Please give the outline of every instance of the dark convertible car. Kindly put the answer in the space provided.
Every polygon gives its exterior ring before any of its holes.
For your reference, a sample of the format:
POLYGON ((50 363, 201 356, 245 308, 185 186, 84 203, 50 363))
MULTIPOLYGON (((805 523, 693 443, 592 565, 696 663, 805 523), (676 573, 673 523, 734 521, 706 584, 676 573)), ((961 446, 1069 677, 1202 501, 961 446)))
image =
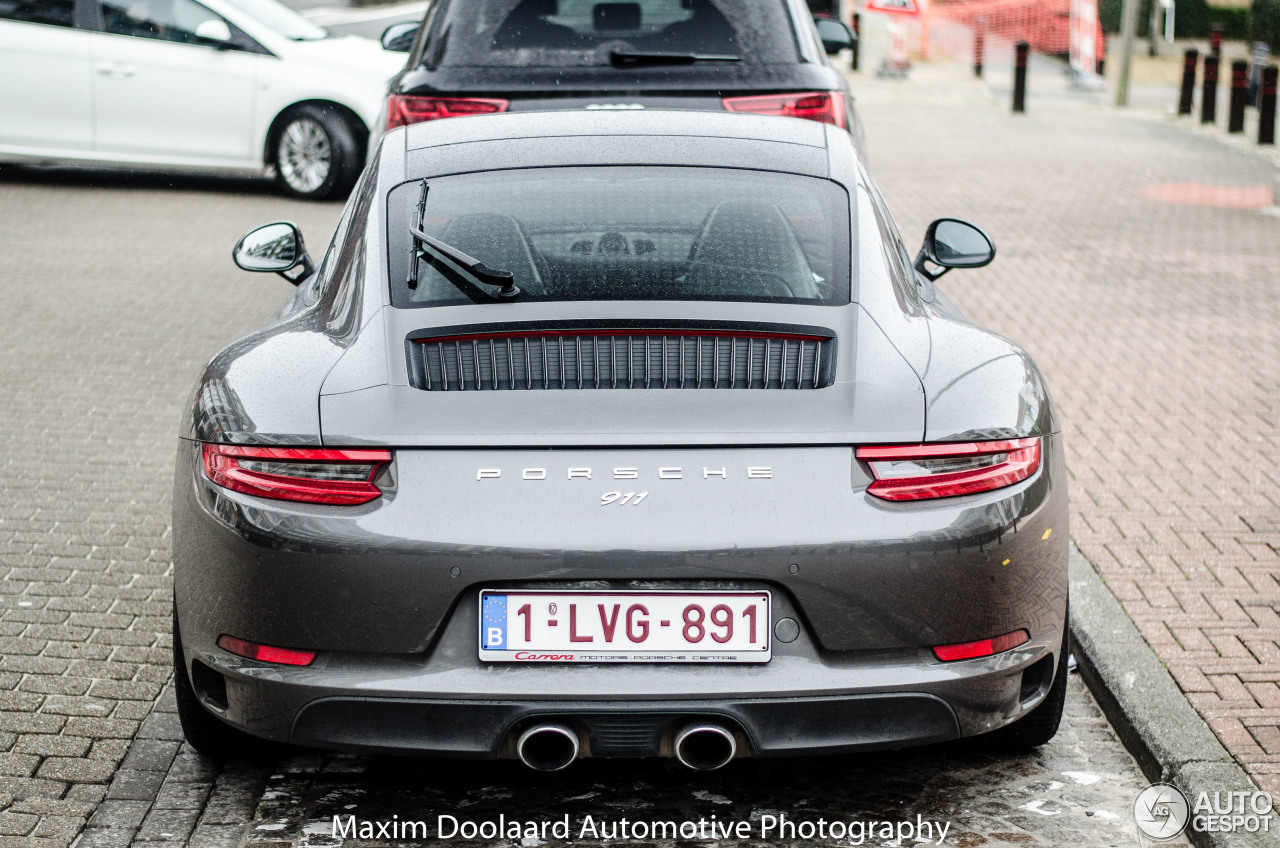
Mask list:
POLYGON ((945 217, 931 224, 919 256, 909 254, 846 132, 813 121, 649 110, 627 114, 535 113, 410 126, 385 135, 317 269, 292 224, 271 224, 247 234, 235 251, 242 268, 285 273, 298 287, 268 326, 217 353, 196 384, 182 428, 174 493, 175 659, 179 711, 188 740, 210 754, 244 750, 256 738, 338 750, 481 758, 514 757, 537 769, 561 769, 578 757, 673 756, 693 768, 715 768, 738 756, 768 757, 907 746, 982 734, 1004 747, 1038 746, 1055 734, 1065 698, 1068 510, 1062 434, 1039 370, 1016 344, 965 321, 934 283, 948 269, 986 265, 995 247, 977 227, 945 217))

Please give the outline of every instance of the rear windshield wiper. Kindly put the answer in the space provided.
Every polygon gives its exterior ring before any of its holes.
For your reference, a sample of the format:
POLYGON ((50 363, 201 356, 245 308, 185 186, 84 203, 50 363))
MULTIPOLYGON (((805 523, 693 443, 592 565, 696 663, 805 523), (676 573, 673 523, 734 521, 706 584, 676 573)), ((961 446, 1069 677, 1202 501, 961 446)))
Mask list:
POLYGON ((425 233, 420 227, 425 208, 428 185, 424 179, 417 211, 418 227, 410 226, 409 231, 413 239, 407 288, 417 289, 419 262, 424 260, 475 302, 513 299, 522 293, 520 288, 515 285, 513 272, 490 268, 479 260, 451 245, 425 233), (495 295, 479 287, 475 283, 500 287, 495 295))
POLYGON ((656 52, 621 50, 613 50, 609 53, 611 64, 621 67, 640 65, 689 65, 704 62, 742 62, 741 56, 733 55, 706 55, 691 53, 669 52, 656 52))

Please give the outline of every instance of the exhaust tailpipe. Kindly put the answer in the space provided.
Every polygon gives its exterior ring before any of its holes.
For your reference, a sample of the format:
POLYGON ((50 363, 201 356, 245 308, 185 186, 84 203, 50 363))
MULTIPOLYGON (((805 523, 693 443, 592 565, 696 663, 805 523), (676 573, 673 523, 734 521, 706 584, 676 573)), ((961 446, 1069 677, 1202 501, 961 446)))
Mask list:
POLYGON ((722 725, 708 723, 690 725, 679 732, 674 741, 674 750, 676 758, 685 766, 697 770, 713 770, 722 767, 731 761, 736 755, 737 746, 734 734, 722 725))
POLYGON ((530 727, 521 734, 516 744, 516 752, 519 759, 524 765, 539 771, 555 771, 568 767, 579 755, 579 742, 577 734, 570 728, 561 724, 540 724, 530 727))

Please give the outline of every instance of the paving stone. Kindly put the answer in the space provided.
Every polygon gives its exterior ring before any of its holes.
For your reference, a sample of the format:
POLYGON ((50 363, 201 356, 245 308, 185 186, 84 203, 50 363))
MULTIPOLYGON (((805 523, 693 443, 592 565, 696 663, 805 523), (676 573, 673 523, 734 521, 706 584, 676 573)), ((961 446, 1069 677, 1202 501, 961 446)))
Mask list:
POLYGON ((40 758, 33 755, 14 753, 0 754, 0 775, 7 775, 19 777, 29 777, 34 773, 40 762, 40 758))
POLYGON ((136 829, 140 826, 151 806, 150 800, 119 800, 109 799, 102 802, 88 822, 88 828, 136 829))
POLYGON ((129 747, 129 741, 122 739, 99 739, 94 742, 88 756, 94 759, 108 759, 119 764, 129 747))
POLYGON ((31 778, 0 776, 0 793, 6 794, 18 799, 35 798, 39 797, 50 798, 62 798, 67 792, 67 784, 61 781, 31 778))
POLYGON ((112 829, 91 827, 84 830, 76 843, 76 848, 130 848, 136 831, 132 829, 112 829))
POLYGON ((51 779, 78 782, 109 782, 116 769, 116 762, 112 760, 99 760, 88 758, 58 757, 49 757, 42 762, 37 773, 39 777, 51 779))
POLYGON ((190 809, 198 811, 202 811, 212 788, 211 784, 203 783, 181 782, 169 778, 162 786, 154 802, 154 809, 190 809))
POLYGON ((156 771, 128 770, 122 769, 116 772, 106 795, 107 799, 152 801, 163 782, 165 776, 164 772, 156 771))
POLYGON ((154 712, 144 720, 137 734, 138 739, 155 739, 179 742, 184 738, 176 713, 154 712))
POLYGON ((171 841, 186 840, 193 829, 199 816, 199 811, 195 809, 152 809, 146 818, 136 837, 139 842, 151 840, 156 841, 171 841))
POLYGON ((67 798, 61 799, 39 798, 30 798, 14 801, 10 809, 14 811, 42 815, 70 816, 83 818, 92 814, 97 806, 96 801, 89 801, 67 798))
POLYGON ((134 769, 160 771, 168 771, 179 748, 180 743, 171 741, 152 739, 138 739, 130 746, 127 754, 121 764, 121 769, 134 769))
POLYGON ((75 784, 68 788, 65 797, 69 800, 86 802, 96 807, 105 798, 108 787, 98 784, 75 784))
POLYGON ((68 842, 76 836, 82 828, 84 823, 84 816, 63 816, 46 814, 41 817, 38 824, 31 834, 33 836, 68 842))
POLYGON ((204 810, 201 821, 213 825, 228 825, 243 824, 253 819, 265 781, 265 774, 255 775, 242 771, 237 774, 225 774, 219 777, 204 810))
POLYGON ((17 753, 35 754, 41 756, 64 756, 75 757, 82 756, 87 753, 91 744, 90 740, 78 737, 31 734, 23 737, 21 741, 14 749, 17 753))
POLYGON ((174 760, 169 773, 169 779, 181 782, 213 783, 220 771, 220 767, 218 763, 209 758, 191 751, 183 750, 174 760))
POLYGON ((191 837, 190 844, 202 848, 238 848, 243 828, 242 826, 200 824, 195 829, 191 837))
POLYGON ((11 836, 21 836, 29 834, 40 821, 39 816, 6 811, 0 813, 0 835, 11 836))

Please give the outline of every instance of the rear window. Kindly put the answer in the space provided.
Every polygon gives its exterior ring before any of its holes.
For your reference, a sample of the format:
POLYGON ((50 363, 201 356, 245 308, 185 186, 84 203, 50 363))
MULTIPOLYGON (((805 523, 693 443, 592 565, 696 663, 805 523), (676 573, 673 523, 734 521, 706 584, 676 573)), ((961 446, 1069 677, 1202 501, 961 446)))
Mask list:
POLYGON ((797 63, 798 51, 784 0, 636 0, 632 2, 596 2, 592 0, 452 0, 433 26, 433 35, 423 62, 430 67, 551 67, 608 66, 615 62, 614 52, 687 53, 710 57, 733 57, 747 65, 797 63))
MULTIPOLYGON (((847 192, 832 181, 796 175, 722 168, 660 167, 582 167, 511 170, 458 175, 428 180, 421 231, 497 270, 512 272, 523 301, 641 300, 684 300, 843 304, 850 301, 850 208, 847 192)), ((389 242, 392 301, 397 308, 472 303, 467 280, 432 257, 418 262, 416 287, 408 284, 414 247, 409 229, 417 217, 423 184, 411 183, 397 187, 389 196, 389 242)))

